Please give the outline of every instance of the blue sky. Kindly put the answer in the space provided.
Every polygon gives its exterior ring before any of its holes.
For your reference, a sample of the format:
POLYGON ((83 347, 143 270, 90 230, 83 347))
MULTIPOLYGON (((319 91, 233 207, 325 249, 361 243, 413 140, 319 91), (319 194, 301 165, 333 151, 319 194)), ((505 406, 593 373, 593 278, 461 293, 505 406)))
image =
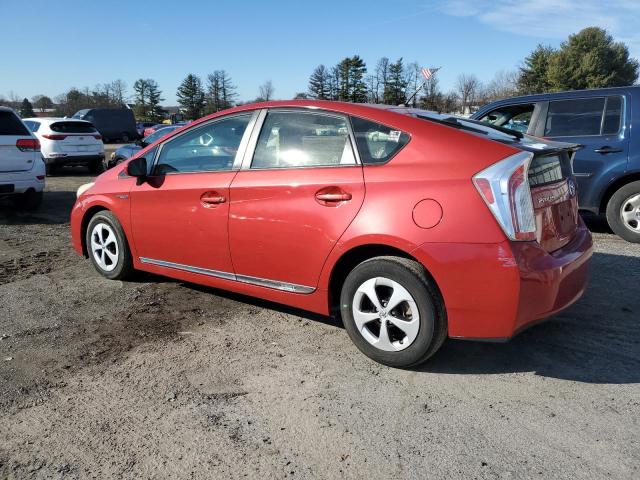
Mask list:
POLYGON ((497 71, 514 69, 539 42, 556 46, 569 34, 591 25, 606 27, 616 39, 625 41, 636 58, 640 53, 640 0, 453 0, 447 1, 421 0, 324 0, 320 2, 286 1, 145 1, 0 0, 0 96, 7 96, 12 92, 21 97, 45 94, 53 97, 73 86, 80 88, 121 78, 131 87, 136 78, 154 78, 159 84, 167 104, 175 104, 175 89, 188 72, 203 76, 217 69, 225 69, 232 77, 241 99, 248 100, 257 97, 259 85, 270 79, 274 85, 276 98, 290 98, 297 92, 306 90, 310 73, 318 64, 333 65, 347 55, 360 54, 372 70, 380 56, 416 61, 423 66, 444 66, 439 75, 442 89, 452 88, 459 73, 474 73, 483 81, 489 81, 497 71))

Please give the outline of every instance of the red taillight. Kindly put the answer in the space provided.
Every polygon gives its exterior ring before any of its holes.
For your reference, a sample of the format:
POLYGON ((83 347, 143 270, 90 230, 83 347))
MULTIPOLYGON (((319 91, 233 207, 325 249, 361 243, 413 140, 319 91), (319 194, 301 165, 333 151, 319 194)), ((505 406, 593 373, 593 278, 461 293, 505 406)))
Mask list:
POLYGON ((100 140, 102 139, 101 135, 93 135, 96 140, 100 140))
POLYGON ((40 142, 36 139, 18 139, 16 142, 16 147, 21 151, 40 151, 40 142))
POLYGON ((52 134, 43 134, 42 136, 47 139, 52 140, 63 140, 67 137, 66 135, 52 134))
POLYGON ((35 177, 38 179, 36 180, 40 181, 44 181, 45 177, 44 175, 39 175, 35 177))
POLYGON ((513 240, 531 241, 536 239, 536 230, 535 215, 528 180, 528 170, 533 154, 522 152, 511 156, 491 166, 480 172, 473 177, 473 182, 487 205, 508 237, 513 240))

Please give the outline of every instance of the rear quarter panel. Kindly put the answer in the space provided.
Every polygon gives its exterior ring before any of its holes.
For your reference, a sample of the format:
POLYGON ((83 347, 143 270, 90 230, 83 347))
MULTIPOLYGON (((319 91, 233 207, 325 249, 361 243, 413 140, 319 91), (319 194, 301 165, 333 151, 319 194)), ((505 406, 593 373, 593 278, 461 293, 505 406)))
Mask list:
POLYGON ((512 147, 491 141, 444 126, 411 117, 405 119, 393 117, 375 120, 410 133, 412 139, 403 150, 386 164, 363 166, 366 192, 363 206, 332 252, 325 266, 320 285, 327 287, 332 267, 344 253, 358 246, 370 244, 388 245, 409 253, 425 243, 475 244, 495 244, 505 241, 504 234, 472 183, 473 175, 490 165, 519 151, 512 147), (421 228, 414 222, 413 215, 414 208, 420 201, 433 198, 442 207, 442 217, 433 228, 421 228))

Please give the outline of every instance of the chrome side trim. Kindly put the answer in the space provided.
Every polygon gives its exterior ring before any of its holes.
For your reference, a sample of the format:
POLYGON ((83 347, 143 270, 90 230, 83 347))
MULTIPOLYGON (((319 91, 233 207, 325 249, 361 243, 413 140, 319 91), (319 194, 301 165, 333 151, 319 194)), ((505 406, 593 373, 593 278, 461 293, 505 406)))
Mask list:
POLYGON ((139 257, 139 259, 142 263, 146 263, 169 268, 186 271, 229 280, 236 280, 235 275, 231 273, 208 269, 180 264, 171 262, 147 258, 145 257, 139 257))
POLYGON ((291 283, 248 276, 242 275, 236 275, 237 281, 254 285, 290 292, 307 294, 313 292, 316 288, 291 283))
POLYGON ((299 293, 306 294, 314 292, 316 288, 307 286, 285 282, 243 275, 236 275, 232 273, 197 267, 144 257, 139 257, 139 260, 143 263, 155 265, 163 267, 195 273, 228 280, 237 281, 243 283, 270 288, 293 293, 299 293))

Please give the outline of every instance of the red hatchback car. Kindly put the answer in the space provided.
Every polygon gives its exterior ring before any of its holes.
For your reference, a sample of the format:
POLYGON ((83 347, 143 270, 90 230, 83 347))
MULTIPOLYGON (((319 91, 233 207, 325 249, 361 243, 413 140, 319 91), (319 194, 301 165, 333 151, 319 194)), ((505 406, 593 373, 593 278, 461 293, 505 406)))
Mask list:
POLYGON ((379 363, 403 368, 423 362, 439 348, 446 337, 503 341, 533 323, 569 306, 580 297, 586 287, 592 247, 591 235, 579 217, 571 162, 576 146, 529 137, 516 132, 418 110, 315 101, 286 101, 246 105, 206 117, 144 149, 128 162, 100 175, 93 184, 80 187, 71 220, 74 249, 89 257, 100 274, 122 280, 137 269, 249 295, 327 315, 339 312, 348 334, 360 350, 379 363))

